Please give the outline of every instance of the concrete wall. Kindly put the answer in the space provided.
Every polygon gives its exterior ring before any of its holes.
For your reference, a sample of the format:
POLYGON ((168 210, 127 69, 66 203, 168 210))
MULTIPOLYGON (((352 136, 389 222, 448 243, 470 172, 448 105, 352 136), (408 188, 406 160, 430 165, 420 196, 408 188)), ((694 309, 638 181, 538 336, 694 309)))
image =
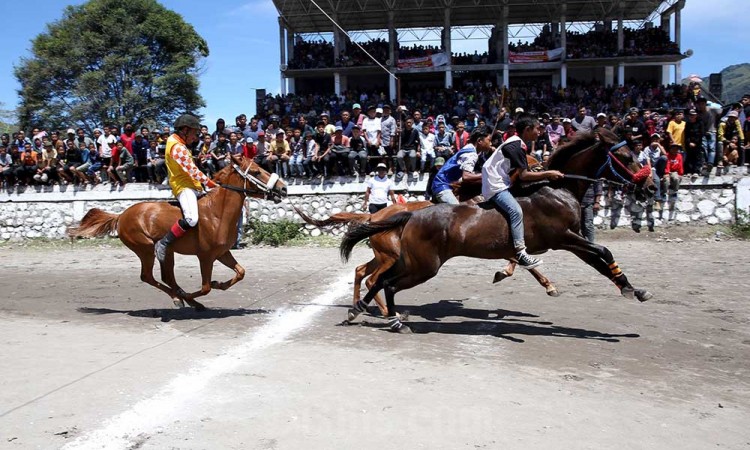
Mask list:
MULTIPOLYGON (((164 201, 173 197, 167 187, 142 184, 130 184, 123 188, 112 188, 100 185, 94 188, 80 189, 73 187, 29 187, 22 191, 0 192, 0 240, 18 240, 32 238, 64 238, 66 227, 79 221, 88 210, 95 207, 118 214, 133 204, 143 201, 164 201)), ((668 223, 697 225, 729 223, 734 220, 736 204, 746 210, 750 204, 750 179, 737 176, 723 176, 684 182, 671 212, 667 209, 656 222, 657 228, 668 223)), ((289 198, 278 204, 248 198, 246 217, 263 221, 286 219, 301 221, 292 208, 295 204, 315 218, 325 218, 338 212, 353 212, 361 210, 365 185, 361 180, 341 178, 315 184, 297 182, 289 184, 289 198)), ((631 214, 640 215, 644 206, 625 199, 621 202, 605 200, 595 224, 607 228, 612 222, 617 226, 631 226, 631 214)), ((425 177, 417 181, 403 181, 397 186, 409 201, 424 200, 425 177)), ((303 232, 318 236, 321 231, 307 225, 303 232)), ((338 235, 341 230, 333 230, 326 233, 338 235)))

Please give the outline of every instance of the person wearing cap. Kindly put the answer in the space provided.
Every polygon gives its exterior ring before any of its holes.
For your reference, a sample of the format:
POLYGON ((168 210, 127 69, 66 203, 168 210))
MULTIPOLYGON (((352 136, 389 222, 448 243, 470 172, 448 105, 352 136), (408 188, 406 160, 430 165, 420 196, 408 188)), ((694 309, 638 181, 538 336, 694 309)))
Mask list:
POLYGON ((443 122, 438 122, 437 127, 437 131, 435 134, 435 154, 437 157, 450 158, 453 153, 452 149, 454 145, 453 142, 453 138, 454 134, 447 129, 447 125, 443 122))
POLYGON ((368 210, 371 215, 387 207, 388 197, 395 205, 396 201, 394 190, 394 185, 392 180, 387 177, 387 166, 383 163, 379 163, 376 167, 376 174, 365 182, 366 188, 364 199, 362 206, 362 210, 368 210))
POLYGON ((361 106, 359 103, 355 103, 352 105, 351 118, 351 119, 354 124, 354 125, 361 126, 362 121, 364 120, 364 116, 361 112, 361 106))
POLYGON ((632 134, 631 139, 634 140, 643 140, 648 138, 648 136, 645 125, 639 118, 639 112, 637 108, 631 108, 627 116, 625 121, 620 123, 618 131, 620 135, 624 140, 625 130, 629 129, 632 134))
POLYGON ((197 200, 199 193, 203 191, 203 185, 211 189, 218 186, 195 166, 189 146, 196 142, 200 128, 200 122, 197 117, 189 114, 183 114, 177 118, 174 124, 174 133, 168 138, 165 157, 169 178, 169 184, 173 193, 179 202, 183 215, 170 229, 164 237, 158 241, 155 247, 156 256, 161 265, 165 262, 168 246, 186 234, 188 230, 197 225, 199 218, 199 212, 197 200))
POLYGON ((517 117, 522 114, 524 114, 524 108, 520 107, 516 107, 514 111, 514 116, 517 117))
POLYGON ((284 130, 278 129, 276 132, 275 138, 270 142, 270 153, 268 156, 268 165, 274 169, 274 173, 278 174, 281 178, 287 178, 289 175, 289 163, 291 152, 290 146, 286 139, 286 134, 284 130))
POLYGON ((695 108, 688 111, 688 120, 686 121, 684 133, 684 158, 684 169, 687 174, 705 174, 706 166, 705 153, 702 147, 702 141, 705 134, 705 129, 702 122, 698 118, 698 114, 695 108))
POLYGON ((680 187, 681 178, 684 173, 683 157, 682 155, 683 147, 676 143, 671 143, 666 159, 667 161, 665 168, 665 172, 663 177, 668 189, 668 202, 671 216, 674 210, 678 192, 680 187))
MULTIPOLYGON (((744 143, 744 133, 741 125, 739 121, 739 114, 737 110, 732 110, 727 115, 727 121, 720 124, 718 131, 718 142, 722 145, 723 151, 722 155, 726 154, 727 149, 733 138, 737 137, 737 142, 738 148, 742 148, 744 143)), ((736 161, 740 164, 744 164, 744 151, 736 161)), ((723 166, 723 163, 719 163, 719 167, 723 166)), ((722 161, 726 158, 722 157, 722 161)))
POLYGON ((510 230, 516 255, 519 266, 530 269, 542 264, 541 260, 530 255, 526 251, 524 232, 523 212, 519 204, 510 191, 514 179, 520 182, 532 182, 546 180, 555 181, 565 177, 561 172, 554 170, 532 172, 528 170, 526 147, 525 142, 535 142, 538 138, 540 125, 538 121, 530 116, 525 115, 519 117, 516 123, 518 135, 510 138, 488 158, 482 167, 482 195, 494 204, 506 219, 510 230))
POLYGON ((265 131, 266 136, 268 141, 272 140, 276 136, 276 132, 281 129, 279 116, 273 113, 269 118, 269 122, 270 122, 265 131))
POLYGON ((596 131, 600 129, 611 129, 611 128, 607 120, 607 115, 601 112, 596 115, 596 124, 594 127, 593 131, 596 131))
POLYGON ((682 148, 684 144, 684 132, 685 128, 684 115, 683 111, 679 110, 675 112, 673 120, 667 125, 666 133, 671 142, 680 145, 680 148, 682 148))
POLYGON ((442 157, 437 157, 434 161, 432 169, 430 171, 426 186, 425 193, 425 200, 432 200, 433 196, 432 186, 435 178, 439 172, 444 166, 446 162, 446 159, 442 157))

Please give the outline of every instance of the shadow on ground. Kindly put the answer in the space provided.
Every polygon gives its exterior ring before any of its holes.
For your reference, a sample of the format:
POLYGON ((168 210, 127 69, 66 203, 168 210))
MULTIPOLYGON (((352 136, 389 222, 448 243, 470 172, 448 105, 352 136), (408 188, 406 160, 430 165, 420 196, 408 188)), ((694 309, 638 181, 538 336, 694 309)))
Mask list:
MULTIPOLYGON (((462 301, 450 300, 442 300, 436 303, 398 308, 399 313, 408 317, 419 317, 425 320, 416 322, 410 321, 406 323, 414 333, 426 334, 430 333, 472 335, 486 335, 499 337, 515 342, 522 343, 526 341, 518 336, 544 336, 598 340, 608 342, 620 342, 620 338, 639 338, 639 334, 614 334, 591 330, 553 325, 553 322, 532 320, 540 317, 530 313, 500 309, 488 310, 465 308, 462 301), (457 321, 440 321, 449 317, 459 317, 473 320, 457 321)), ((375 323, 364 321, 361 326, 387 329, 387 325, 383 322, 375 323)))
POLYGON ((172 309, 166 308, 161 309, 157 308, 138 310, 118 310, 106 308, 96 308, 82 307, 77 309, 78 312, 95 315, 118 314, 128 315, 132 317, 151 318, 158 318, 163 322, 168 322, 174 320, 194 320, 215 319, 231 317, 236 317, 260 314, 270 314, 272 310, 236 308, 226 309, 222 308, 208 309, 198 312, 191 308, 172 309))

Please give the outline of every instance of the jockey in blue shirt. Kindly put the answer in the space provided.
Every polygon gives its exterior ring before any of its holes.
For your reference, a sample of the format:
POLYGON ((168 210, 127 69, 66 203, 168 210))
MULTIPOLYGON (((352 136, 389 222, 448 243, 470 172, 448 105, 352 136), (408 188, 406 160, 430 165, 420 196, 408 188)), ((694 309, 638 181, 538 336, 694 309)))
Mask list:
POLYGON ((473 183, 480 184, 482 179, 481 173, 475 173, 474 170, 479 157, 479 152, 490 152, 492 149, 489 138, 489 131, 483 127, 481 128, 476 128, 471 134, 468 144, 447 160, 445 164, 435 176, 431 186, 433 195, 437 203, 459 204, 459 201, 453 192, 451 184, 460 181, 463 183, 473 183))

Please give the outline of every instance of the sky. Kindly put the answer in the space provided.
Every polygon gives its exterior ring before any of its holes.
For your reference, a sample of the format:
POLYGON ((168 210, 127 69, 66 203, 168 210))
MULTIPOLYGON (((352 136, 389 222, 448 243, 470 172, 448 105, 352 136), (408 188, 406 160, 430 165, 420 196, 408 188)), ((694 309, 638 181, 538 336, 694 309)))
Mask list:
MULTIPOLYGON (((205 123, 212 124, 221 116, 231 122, 238 113, 254 114, 255 89, 262 88, 271 93, 279 92, 281 83, 279 69, 279 32, 276 9, 270 0, 159 0, 164 6, 180 13, 208 43, 210 54, 204 62, 204 72, 200 78, 200 92, 208 106, 201 111, 205 123)), ((687 0, 682 15, 682 51, 693 49, 693 56, 683 61, 682 77, 694 74, 706 76, 729 65, 750 62, 750 52, 747 43, 747 21, 750 16, 750 0, 687 0)), ((46 24, 61 18, 64 8, 70 4, 81 4, 83 0, 0 0, 0 15, 3 19, 3 38, 0 42, 0 101, 5 109, 13 109, 18 103, 17 90, 19 86, 13 75, 13 69, 23 57, 30 57, 31 39, 46 30, 46 24)), ((480 45, 479 51, 486 51, 486 41, 470 41, 462 45, 453 40, 453 51, 468 51, 472 45, 480 45)))

